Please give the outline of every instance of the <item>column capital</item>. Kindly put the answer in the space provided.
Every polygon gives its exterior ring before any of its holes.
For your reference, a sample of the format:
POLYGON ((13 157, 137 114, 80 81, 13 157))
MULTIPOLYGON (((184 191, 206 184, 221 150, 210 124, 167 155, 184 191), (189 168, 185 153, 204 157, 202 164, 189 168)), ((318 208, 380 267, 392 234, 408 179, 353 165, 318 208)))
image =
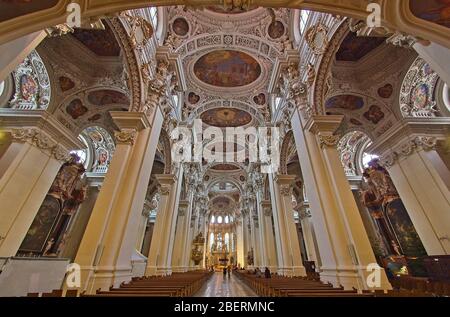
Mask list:
POLYGON ((326 135, 333 135, 344 119, 344 115, 312 115, 308 120, 305 126, 305 129, 315 134, 326 135))
POLYGON ((139 112, 116 111, 109 111, 110 114, 114 122, 120 130, 131 130, 140 131, 147 128, 151 126, 144 112, 139 112))
POLYGON ((170 193, 170 189, 177 179, 176 175, 170 174, 157 174, 155 175, 154 175, 158 183, 158 188, 160 195, 167 195, 170 193))
POLYGON ((375 141, 372 145, 368 147, 367 152, 379 155, 381 158, 382 165, 388 168, 394 165, 396 161, 402 157, 406 157, 417 151, 429 151, 434 149, 438 140, 446 139, 450 125, 450 118, 405 118, 397 123, 383 135, 375 141))
POLYGON ((13 142, 28 143, 38 148, 58 160, 64 162, 69 159, 69 152, 72 150, 85 148, 82 142, 70 131, 51 114, 44 110, 23 110, 19 111, 8 109, 3 109, 0 113, 0 125, 4 131, 11 134, 13 142))
POLYGON ((275 177, 275 182, 280 185, 292 185, 295 181, 297 177, 294 175, 288 175, 280 174, 275 177))

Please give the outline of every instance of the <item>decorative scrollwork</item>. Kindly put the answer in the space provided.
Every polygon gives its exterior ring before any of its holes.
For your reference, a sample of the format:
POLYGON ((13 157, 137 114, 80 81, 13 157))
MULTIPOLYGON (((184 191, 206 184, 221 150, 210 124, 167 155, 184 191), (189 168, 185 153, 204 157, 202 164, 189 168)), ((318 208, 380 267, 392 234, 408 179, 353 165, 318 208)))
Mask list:
POLYGON ((309 28, 306 33, 306 39, 307 43, 312 50, 316 55, 321 55, 325 53, 328 47, 329 42, 327 37, 328 29, 326 26, 321 23, 319 23, 309 28))
POLYGON ((327 135, 319 134, 319 140, 321 148, 328 147, 336 147, 340 139, 340 136, 338 135, 327 135))
POLYGON ((137 136, 137 132, 134 130, 124 130, 120 131, 117 131, 114 133, 116 141, 119 144, 124 144, 133 145, 137 136))
POLYGON ((293 189, 291 185, 281 185, 280 188, 280 194, 284 196, 292 196, 293 189))

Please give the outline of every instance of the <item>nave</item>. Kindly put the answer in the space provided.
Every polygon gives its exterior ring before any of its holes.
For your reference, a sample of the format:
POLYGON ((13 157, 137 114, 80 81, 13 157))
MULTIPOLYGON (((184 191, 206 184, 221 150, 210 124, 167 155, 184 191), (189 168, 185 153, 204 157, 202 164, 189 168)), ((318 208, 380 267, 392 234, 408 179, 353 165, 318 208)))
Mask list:
POLYGON ((234 275, 236 273, 231 273, 229 277, 221 272, 215 272, 212 276, 198 292, 193 297, 254 297, 258 296, 255 292, 234 275))
POLYGON ((21 0, 0 2, 0 30, 0 297, 64 294, 107 297, 152 296, 304 296, 308 294, 342 296, 391 294, 392 289, 409 290, 413 295, 450 296, 450 29, 449 0, 425 0, 372 1, 379 7, 380 25, 373 25, 365 0, 252 0, 190 0, 188 6, 177 0, 166 6, 159 0, 77 0, 89 14, 78 27, 63 21, 64 6, 71 0, 21 0), (234 270, 230 279, 215 273, 225 269, 234 270), (270 271, 274 275, 269 281, 257 276, 270 271))

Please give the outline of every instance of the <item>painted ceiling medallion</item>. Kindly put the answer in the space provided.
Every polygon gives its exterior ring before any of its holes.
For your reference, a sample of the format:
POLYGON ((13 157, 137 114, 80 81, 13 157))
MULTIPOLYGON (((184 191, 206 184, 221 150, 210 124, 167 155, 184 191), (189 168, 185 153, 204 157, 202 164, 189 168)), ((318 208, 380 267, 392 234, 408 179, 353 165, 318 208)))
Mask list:
POLYGON ((215 108, 217 109, 212 109, 202 113, 201 118, 203 122, 211 126, 222 127, 235 127, 244 126, 248 124, 252 121, 252 116, 245 111, 232 108, 215 108))
POLYGON ((175 34, 182 37, 187 35, 189 31, 189 25, 185 18, 180 17, 175 19, 172 25, 172 29, 175 34))
POLYGON ((249 85, 260 77, 261 73, 261 66, 254 58, 247 54, 239 51, 229 50, 217 50, 206 54, 197 61, 194 66, 194 72, 197 78, 209 85, 220 87, 239 87, 249 85))
POLYGON ((200 96, 194 93, 195 92, 190 92, 188 95, 188 99, 189 103, 193 105, 198 103, 200 100, 200 96))
POLYGON ((277 39, 281 37, 285 34, 285 29, 284 24, 280 21, 275 21, 271 23, 268 28, 268 35, 273 39, 277 39))

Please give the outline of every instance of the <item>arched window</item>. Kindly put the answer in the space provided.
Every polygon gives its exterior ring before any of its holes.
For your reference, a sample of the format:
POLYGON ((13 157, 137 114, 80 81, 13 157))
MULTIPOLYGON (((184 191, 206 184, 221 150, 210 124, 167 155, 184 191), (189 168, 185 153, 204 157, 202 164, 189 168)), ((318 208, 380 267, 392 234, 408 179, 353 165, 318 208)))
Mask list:
POLYGON ((82 132, 80 136, 83 140, 89 150, 87 154, 85 166, 88 171, 96 173, 106 173, 108 169, 113 155, 115 151, 115 145, 113 140, 108 131, 98 126, 91 126, 93 127, 88 127, 82 132))
POLYGON ((229 215, 225 216, 225 223, 228 224, 229 222, 229 216, 227 216, 229 215))
POLYGON ((211 222, 210 220, 211 224, 213 224, 215 223, 215 217, 214 214, 211 218, 211 222))
POLYGON ((221 224, 223 220, 222 216, 218 216, 217 219, 217 223, 220 224, 221 224))
POLYGON ((228 250, 230 250, 230 236, 228 232, 226 233, 225 234, 225 243, 227 247, 228 250))
POLYGON ((368 164, 372 161, 376 159, 379 159, 379 156, 365 152, 362 155, 362 162, 361 164, 363 168, 366 168, 370 166, 368 164))
POLYGON ((301 10, 300 14, 299 25, 300 34, 302 34, 303 35, 307 26, 307 23, 310 15, 310 11, 306 10, 301 10))
POLYGON ((214 233, 210 233, 210 239, 209 246, 211 250, 214 243, 214 233))
POLYGON ((152 24, 154 28, 154 30, 156 30, 158 26, 158 11, 157 7, 151 7, 149 8, 150 12, 150 16, 152 24))
POLYGON ((450 88, 447 83, 446 85, 445 83, 443 90, 443 98, 444 104, 446 107, 449 112, 450 110, 450 88))
POLYGON ((89 150, 90 149, 86 140, 84 136, 82 135, 81 135, 77 138, 84 144, 85 148, 86 149, 74 150, 76 151, 71 151, 70 154, 74 154, 79 158, 79 162, 87 169, 89 164, 91 154, 89 150))

